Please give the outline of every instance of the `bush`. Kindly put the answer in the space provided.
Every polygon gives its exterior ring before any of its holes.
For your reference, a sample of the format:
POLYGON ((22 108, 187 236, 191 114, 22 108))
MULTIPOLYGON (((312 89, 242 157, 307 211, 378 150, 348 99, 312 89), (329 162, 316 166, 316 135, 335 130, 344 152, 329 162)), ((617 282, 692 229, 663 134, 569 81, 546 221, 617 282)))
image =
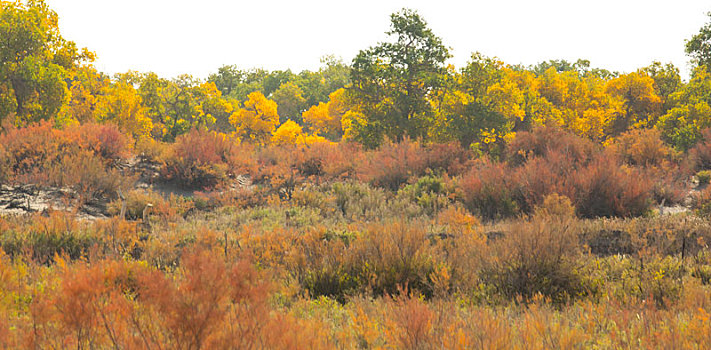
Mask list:
POLYGON ((85 256, 93 246, 102 243, 97 235, 91 235, 89 231, 80 227, 79 222, 68 214, 54 213, 47 218, 40 215, 34 215, 27 218, 28 223, 17 223, 5 229, 0 238, 0 245, 3 251, 14 257, 27 256, 37 262, 44 264, 51 264, 57 256, 63 255, 75 260, 85 256))
POLYGON ((664 165, 672 160, 673 150, 663 142, 660 131, 656 129, 633 129, 622 134, 616 138, 610 147, 611 151, 620 157, 626 163, 632 165, 648 167, 653 166, 660 166, 664 165))
POLYGON ((200 188, 213 187, 223 182, 227 177, 229 168, 227 162, 233 147, 233 141, 224 135, 205 130, 192 129, 189 133, 179 136, 173 146, 173 153, 166 161, 163 174, 167 180, 176 182, 179 186, 187 188, 200 188))
POLYGON ((695 171, 711 169, 711 129, 706 129, 702 131, 702 140, 689 150, 687 158, 687 166, 690 170, 692 175, 695 171))
POLYGON ((509 175, 509 170, 503 163, 495 163, 488 161, 480 161, 473 166, 471 170, 460 177, 457 182, 458 197, 467 209, 471 212, 487 220, 494 220, 513 216, 519 214, 519 207, 517 200, 519 197, 519 190, 517 184, 514 183, 509 175))
POLYGON ((376 186, 395 191, 402 185, 406 183, 410 177, 423 175, 427 165, 426 153, 419 143, 406 139, 399 143, 385 143, 377 150, 371 153, 369 159, 363 166, 360 178, 376 186))
POLYGON ((370 281, 370 287, 374 295, 397 294, 404 288, 418 291, 427 296, 432 296, 432 286, 427 278, 433 273, 437 263, 432 259, 424 225, 416 223, 392 222, 393 223, 375 224, 368 227, 359 238, 352 243, 354 252, 353 268, 357 270, 363 281, 370 281))
POLYGON ((711 180, 711 171, 709 170, 701 170, 703 171, 699 171, 696 175, 699 185, 708 185, 711 180))
POLYGON ((519 299, 528 304, 538 294, 550 299, 554 304, 562 304, 572 299, 583 297, 595 292, 592 286, 579 271, 578 259, 580 254, 577 237, 573 228, 575 222, 568 214, 571 205, 559 197, 547 197, 545 207, 537 210, 537 214, 529 221, 521 221, 513 225, 503 239, 494 242, 494 257, 485 269, 482 275, 484 283, 492 286, 495 293, 510 301, 519 299))
POLYGON ((446 208, 450 201, 449 194, 455 192, 450 187, 447 180, 436 176, 427 175, 420 178, 413 184, 405 186, 398 192, 398 196, 405 198, 408 202, 413 202, 420 206, 428 215, 432 215, 436 213, 441 209, 446 208))
POLYGON ((366 184, 355 182, 333 183, 331 190, 334 196, 336 210, 340 212, 344 218, 351 220, 374 221, 384 218, 384 214, 387 210, 387 197, 382 189, 373 188, 366 184))
POLYGON ((102 197, 114 198, 117 194, 118 188, 127 188, 132 187, 132 178, 121 174, 115 169, 105 168, 104 164, 98 157, 91 153, 86 151, 80 151, 77 153, 71 153, 62 157, 59 163, 48 169, 49 183, 51 185, 59 187, 69 186, 77 192, 83 200, 89 200, 102 197))
POLYGON ((429 145, 426 150, 426 167, 436 173, 441 173, 445 172, 450 176, 456 176, 465 172, 468 168, 467 166, 473 157, 474 155, 472 151, 464 148, 458 143, 453 142, 451 143, 429 145))
POLYGON ((598 147, 591 141, 554 127, 539 127, 530 132, 519 132, 507 147, 506 154, 509 163, 515 166, 520 165, 535 157, 543 157, 552 152, 557 152, 572 160, 573 163, 585 163, 591 159, 594 154, 598 153, 598 147))
POLYGON ((652 202, 652 184, 650 180, 644 177, 642 173, 636 169, 620 166, 610 157, 601 156, 582 169, 576 172, 572 180, 575 188, 574 200, 577 208, 578 215, 589 218, 602 217, 628 217, 644 215, 649 212, 652 202))
POLYGON ((118 127, 113 124, 84 124, 82 125, 68 128, 66 132, 73 139, 78 140, 81 148, 90 150, 96 155, 108 161, 113 161, 130 156, 130 145, 134 142, 129 136, 122 134, 118 127))
POLYGON ((697 215, 706 218, 711 217, 711 187, 708 187, 696 193, 692 197, 691 206, 695 211, 697 215))
POLYGON ((18 184, 29 184, 73 187, 88 199, 93 197, 112 193, 122 181, 116 170, 110 168, 107 163, 129 155, 128 138, 121 134, 115 126, 90 124, 71 128, 64 130, 53 129, 51 124, 46 121, 23 128, 9 128, 6 133, 0 135, 0 142, 4 149, 4 156, 0 155, 0 162, 3 166, 5 177, 10 182, 18 184))

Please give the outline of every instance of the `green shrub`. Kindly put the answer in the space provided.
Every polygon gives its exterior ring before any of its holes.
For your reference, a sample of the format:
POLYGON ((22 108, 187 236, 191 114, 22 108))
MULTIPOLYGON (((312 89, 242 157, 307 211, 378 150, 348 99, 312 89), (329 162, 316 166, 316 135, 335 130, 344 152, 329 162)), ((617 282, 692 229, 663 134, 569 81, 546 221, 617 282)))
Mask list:
POLYGON ((494 256, 483 270, 482 279, 490 290, 507 300, 511 301, 519 299, 526 303, 531 301, 535 296, 540 295, 550 299, 554 304, 562 304, 568 301, 595 293, 594 287, 580 271, 578 238, 571 226, 575 222, 573 218, 556 212, 565 207, 564 201, 551 200, 551 208, 538 210, 537 214, 529 221, 521 221, 512 226, 503 238, 494 243, 494 256))
POLYGON ((699 171, 696 175, 699 185, 708 185, 711 180, 711 171, 709 170, 701 170, 703 171, 699 171))

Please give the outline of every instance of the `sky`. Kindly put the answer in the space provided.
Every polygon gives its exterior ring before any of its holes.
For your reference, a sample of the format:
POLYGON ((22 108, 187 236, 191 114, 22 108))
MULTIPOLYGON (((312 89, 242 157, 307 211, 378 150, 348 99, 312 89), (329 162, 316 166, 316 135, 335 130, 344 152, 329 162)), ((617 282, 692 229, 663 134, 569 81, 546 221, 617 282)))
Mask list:
POLYGON ((322 56, 334 55, 349 63, 358 52, 386 40, 391 14, 405 7, 418 11, 436 35, 450 48, 453 55, 449 62, 459 68, 464 66, 474 52, 497 57, 509 64, 531 65, 550 59, 590 59, 591 66, 622 72, 630 72, 656 61, 673 63, 680 68, 684 77, 688 76, 689 64, 684 52, 684 42, 710 20, 711 0, 599 0, 595 1, 563 0, 471 0, 467 1, 375 0, 347 1, 325 0, 272 0, 250 1, 207 0, 195 1, 173 0, 134 0, 112 1, 82 0, 46 0, 47 4, 58 13, 60 30, 64 37, 97 53, 96 68, 110 74, 135 70, 143 72, 151 71, 167 78, 187 73, 203 79, 223 65, 235 65, 243 69, 251 68, 305 70, 318 70, 322 56))

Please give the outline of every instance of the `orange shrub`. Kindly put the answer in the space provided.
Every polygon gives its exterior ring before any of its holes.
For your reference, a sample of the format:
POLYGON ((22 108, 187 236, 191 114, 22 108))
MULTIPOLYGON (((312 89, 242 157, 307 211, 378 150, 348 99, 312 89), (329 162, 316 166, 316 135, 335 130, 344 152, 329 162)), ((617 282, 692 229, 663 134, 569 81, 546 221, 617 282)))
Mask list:
POLYGON ((407 182, 410 177, 423 175, 427 165, 427 158, 425 150, 418 142, 406 139, 399 143, 386 142, 377 150, 369 154, 369 159, 363 164, 360 175, 361 179, 374 185, 395 191, 402 185, 407 182))
POLYGON ((519 211, 519 190, 518 185, 514 182, 506 165, 502 163, 497 163, 486 160, 482 160, 474 164, 471 170, 460 177, 457 181, 457 188, 459 198, 467 209, 473 213, 487 220, 493 220, 516 215, 519 211))
POLYGON ((64 131, 70 139, 74 140, 81 148, 90 150, 90 151, 108 161, 113 161, 130 156, 130 147, 133 142, 130 136, 123 134, 115 124, 84 124, 77 126, 69 127, 64 131))
POLYGON ((111 188, 98 184, 98 181, 109 181, 118 182, 117 175, 107 168, 107 161, 113 161, 130 155, 128 148, 129 139, 118 131, 114 125, 100 125, 92 124, 70 128, 66 130, 53 129, 51 124, 45 121, 23 128, 10 128, 4 134, 0 134, 0 142, 4 149, 2 162, 6 173, 5 177, 17 184, 31 183, 41 185, 70 186, 82 186, 99 190, 99 194, 111 192, 111 188), (102 175, 113 179, 101 179, 102 175), (81 184, 85 181, 94 183, 81 184))
POLYGON ((648 167, 651 166, 661 166, 670 162, 673 155, 673 150, 662 141, 660 131, 656 129, 635 129, 624 133, 616 138, 610 147, 611 151, 618 155, 622 160, 628 164, 648 167))
POLYGON ((573 179, 575 194, 571 197, 575 202, 578 214, 583 217, 611 217, 615 216, 624 217, 639 216, 644 214, 649 210, 652 203, 652 182, 643 176, 642 172, 636 169, 620 166, 610 157, 600 156, 584 168, 575 173, 573 179))
POLYGON ((445 171, 448 175, 453 176, 459 175, 467 170, 469 162, 474 156, 473 152, 462 147, 460 143, 454 142, 450 143, 429 145, 426 150, 426 163, 428 168, 434 171, 445 171))
POLYGON ((711 129, 706 129, 702 131, 702 140, 689 150, 687 158, 687 166, 689 174, 693 174, 700 170, 711 169, 711 129))
POLYGON ((597 146, 591 141, 554 127, 539 127, 530 132, 519 132, 509 145, 507 146, 506 157, 512 165, 519 165, 524 163, 529 159, 538 156, 544 156, 553 151, 561 153, 575 162, 587 162, 597 151, 597 146))
POLYGON ((168 181, 173 181, 180 186, 188 188, 197 188, 214 187, 226 179, 229 170, 227 162, 233 147, 233 141, 224 135, 205 130, 192 129, 191 131, 178 137, 173 146, 173 154, 166 159, 163 174, 168 181))
POLYGON ((76 152, 76 147, 72 147, 69 140, 63 136, 61 130, 54 130, 49 122, 42 122, 38 124, 33 124, 25 128, 10 128, 4 133, 0 135, 0 142, 5 149, 11 181, 17 183, 46 183, 47 179, 46 169, 54 163, 58 162, 62 155, 71 152, 76 152))

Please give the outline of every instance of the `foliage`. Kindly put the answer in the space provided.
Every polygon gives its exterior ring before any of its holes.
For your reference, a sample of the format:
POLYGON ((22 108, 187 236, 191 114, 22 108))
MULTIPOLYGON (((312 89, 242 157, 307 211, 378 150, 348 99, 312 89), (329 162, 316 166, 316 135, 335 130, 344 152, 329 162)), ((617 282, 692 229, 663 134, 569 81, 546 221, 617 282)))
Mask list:
POLYGON ((67 103, 69 98, 68 86, 65 79, 69 78, 71 72, 83 62, 93 60, 93 54, 84 49, 81 53, 77 48, 75 43, 66 40, 59 34, 57 14, 42 1, 3 1, 0 5, 0 33, 7 43, 0 48, 0 59, 3 63, 0 69, 0 122, 10 117, 9 122, 15 125, 25 125, 42 120, 53 119, 67 103))
POLYGON ((248 99, 244 103, 244 107, 238 110, 230 116, 230 123, 235 127, 237 136, 242 140, 246 142, 253 142, 257 144, 266 144, 269 138, 274 131, 279 122, 279 117, 277 111, 277 105, 274 101, 268 100, 262 93, 255 92, 248 95, 248 99))
POLYGON ((233 147, 233 141, 226 135, 204 130, 193 129, 189 133, 179 136, 173 146, 173 154, 167 159, 163 172, 167 180, 174 181, 179 185, 189 188, 199 188, 212 187, 221 183, 229 174, 228 159, 233 147))
MULTIPOLYGON (((705 24, 699 31, 699 33, 695 34, 692 38, 686 41, 685 46, 685 50, 695 64, 699 66, 704 66, 708 69, 711 69, 711 22, 705 24)), ((709 17, 711 17, 711 13, 709 13, 709 17)))
POLYGON ((362 51, 354 58, 351 78, 352 86, 347 90, 353 101, 353 111, 365 115, 366 121, 356 125, 359 141, 375 142, 367 146, 377 146, 385 136, 392 140, 401 141, 404 137, 417 138, 424 137, 428 128, 427 120, 433 111, 426 98, 441 86, 440 78, 444 73, 444 62, 449 56, 449 52, 440 39, 428 28, 426 23, 415 11, 405 9, 391 16, 391 29, 387 34, 395 37, 394 42, 386 42, 362 51))

